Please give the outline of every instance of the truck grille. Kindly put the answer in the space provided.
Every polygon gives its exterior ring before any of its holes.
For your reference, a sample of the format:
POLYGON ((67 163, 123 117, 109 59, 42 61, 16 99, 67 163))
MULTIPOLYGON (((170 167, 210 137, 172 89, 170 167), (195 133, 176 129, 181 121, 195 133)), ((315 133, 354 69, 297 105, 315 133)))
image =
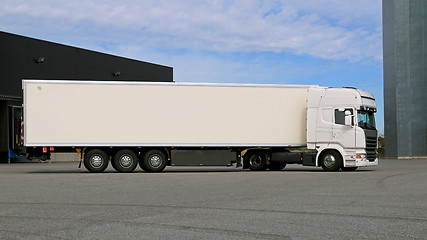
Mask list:
POLYGON ((375 160, 377 157, 377 151, 376 153, 377 145, 377 130, 371 130, 365 129, 364 132, 365 132, 366 140, 366 148, 365 148, 367 155, 367 159, 370 161, 375 161, 375 160))

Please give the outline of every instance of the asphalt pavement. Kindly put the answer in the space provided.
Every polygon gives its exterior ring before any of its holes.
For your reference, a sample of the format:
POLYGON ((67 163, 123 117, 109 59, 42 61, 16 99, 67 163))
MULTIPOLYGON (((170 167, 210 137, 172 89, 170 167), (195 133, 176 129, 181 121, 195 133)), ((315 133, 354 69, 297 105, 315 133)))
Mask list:
POLYGON ((319 168, 290 165, 282 171, 253 172, 232 167, 167 167, 163 173, 146 173, 139 169, 133 173, 117 173, 110 166, 105 173, 96 174, 77 168, 78 163, 26 163, 0 164, 0 239, 234 239, 427 239, 427 159, 406 160, 380 159, 380 166, 359 169, 355 172, 324 172, 319 168))

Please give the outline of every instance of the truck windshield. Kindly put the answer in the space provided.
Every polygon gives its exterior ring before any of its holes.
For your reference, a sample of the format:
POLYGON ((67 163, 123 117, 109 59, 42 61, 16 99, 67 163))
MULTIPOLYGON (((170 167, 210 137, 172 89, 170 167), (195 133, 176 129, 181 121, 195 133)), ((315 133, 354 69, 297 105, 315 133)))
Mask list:
POLYGON ((358 126, 364 129, 376 129, 375 121, 374 112, 368 111, 358 111, 357 116, 358 114, 358 126))

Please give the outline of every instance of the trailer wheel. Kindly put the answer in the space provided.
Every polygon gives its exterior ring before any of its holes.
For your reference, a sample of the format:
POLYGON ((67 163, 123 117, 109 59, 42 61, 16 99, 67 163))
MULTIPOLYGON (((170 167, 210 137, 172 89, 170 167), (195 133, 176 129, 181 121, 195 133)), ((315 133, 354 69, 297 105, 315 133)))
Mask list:
POLYGON ((284 162, 272 162, 268 165, 268 169, 272 171, 279 171, 285 168, 286 167, 286 163, 284 162))
POLYGON ((342 159, 341 155, 337 152, 332 150, 327 150, 329 151, 325 151, 321 156, 321 165, 324 171, 337 171, 341 168, 342 164, 342 159))
POLYGON ((112 164, 113 168, 119 172, 132 172, 134 171, 136 167, 138 162, 138 158, 135 152, 129 149, 124 149, 119 151, 114 155, 112 162, 112 164))
POLYGON ((256 151, 249 153, 250 154, 248 158, 249 160, 249 166, 250 170, 255 171, 262 171, 266 170, 266 154, 261 151, 256 151))
POLYGON ((108 154, 104 151, 100 149, 93 149, 86 153, 84 159, 84 165, 87 170, 91 172, 103 172, 108 166, 109 158, 108 154))
POLYGON ((348 172, 352 171, 356 171, 358 167, 342 167, 341 169, 344 171, 348 172))
POLYGON ((142 164, 141 168, 146 171, 149 172, 159 172, 163 171, 166 166, 167 160, 166 154, 162 151, 158 149, 153 149, 144 154, 143 158, 142 159, 142 164))

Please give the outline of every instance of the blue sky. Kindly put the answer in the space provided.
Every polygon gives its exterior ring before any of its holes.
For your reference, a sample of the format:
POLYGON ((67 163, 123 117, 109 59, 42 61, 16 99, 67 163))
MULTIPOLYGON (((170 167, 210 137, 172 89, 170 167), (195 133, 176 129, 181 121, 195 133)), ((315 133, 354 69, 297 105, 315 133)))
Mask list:
POLYGON ((371 92, 376 97, 378 106, 377 122, 379 130, 383 133, 383 88, 381 0, 303 0, 236 0, 232 1, 220 0, 201 1, 191 0, 170 1, 160 0, 92 1, 24 0, 0 0, 0 30, 27 36, 169 66, 174 67, 174 80, 181 82, 277 83, 282 84, 305 84, 340 87, 345 86, 352 86, 371 92))

